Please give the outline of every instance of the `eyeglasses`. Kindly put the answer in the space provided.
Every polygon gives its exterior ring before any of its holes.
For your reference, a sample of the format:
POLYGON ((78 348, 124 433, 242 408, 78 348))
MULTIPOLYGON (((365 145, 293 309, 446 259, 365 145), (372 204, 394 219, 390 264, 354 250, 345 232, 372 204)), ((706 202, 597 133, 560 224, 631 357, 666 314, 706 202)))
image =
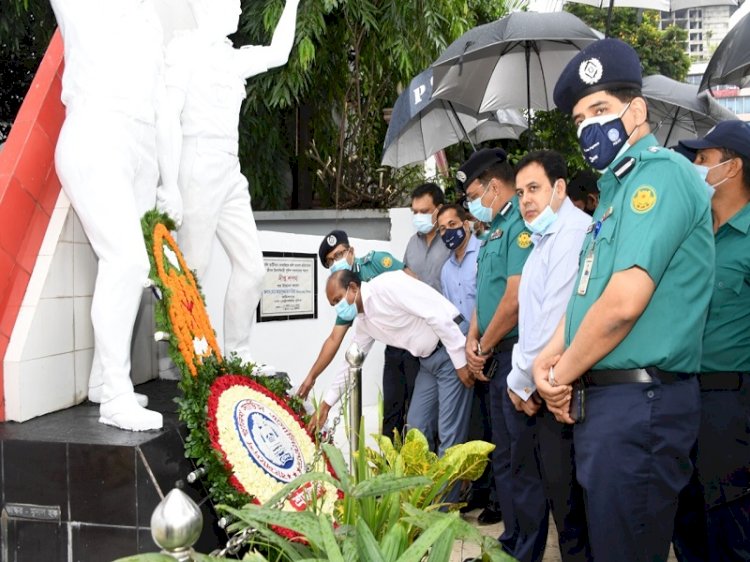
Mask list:
POLYGON ((332 256, 328 257, 325 264, 329 267, 335 262, 338 261, 346 256, 350 249, 349 247, 336 251, 332 256))

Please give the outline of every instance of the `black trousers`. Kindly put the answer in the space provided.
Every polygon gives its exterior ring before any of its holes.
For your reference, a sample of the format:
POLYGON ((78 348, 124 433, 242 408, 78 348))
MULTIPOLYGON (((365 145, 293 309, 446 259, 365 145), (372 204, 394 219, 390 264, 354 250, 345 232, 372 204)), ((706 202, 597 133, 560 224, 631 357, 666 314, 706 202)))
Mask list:
POLYGON ((383 394, 383 415, 382 434, 393 439, 393 433, 396 429, 402 434, 406 422, 406 418, 417 375, 420 367, 419 359, 411 355, 408 351, 386 345, 382 384, 383 394))

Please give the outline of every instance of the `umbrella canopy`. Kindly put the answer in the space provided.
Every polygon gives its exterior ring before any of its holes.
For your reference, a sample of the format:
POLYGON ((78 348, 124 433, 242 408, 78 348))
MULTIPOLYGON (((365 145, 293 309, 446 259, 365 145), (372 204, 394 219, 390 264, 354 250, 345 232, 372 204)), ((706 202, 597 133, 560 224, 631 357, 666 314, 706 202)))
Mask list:
POLYGON ((699 88, 700 91, 723 84, 733 84, 742 87, 750 83, 750 14, 747 14, 730 30, 721 42, 712 56, 707 66, 699 88))
POLYGON ((712 6, 728 5, 737 6, 739 0, 566 0, 569 2, 580 3, 600 8, 621 7, 649 9, 657 10, 667 12, 672 12, 685 9, 712 6))
POLYGON ((655 135, 662 145, 674 144, 680 140, 695 138, 703 135, 718 122, 738 118, 733 112, 722 106, 710 96, 705 93, 699 93, 696 85, 682 83, 661 75, 644 76, 642 92, 648 103, 650 124, 655 135))
POLYGON ((554 107, 553 92, 556 81, 568 61, 586 45, 601 38, 601 34, 593 30, 574 15, 564 12, 547 13, 517 12, 490 23, 474 28, 452 43, 433 65, 435 82, 433 97, 450 100, 479 112, 520 108, 550 110, 554 107))
POLYGON ((526 121, 519 110, 505 110, 480 114, 462 106, 443 100, 432 99, 432 69, 430 68, 416 76, 398 98, 393 108, 383 150, 382 164, 397 167, 423 161, 436 152, 445 147, 467 139, 472 145, 492 139, 509 138, 517 138, 526 128, 526 121))

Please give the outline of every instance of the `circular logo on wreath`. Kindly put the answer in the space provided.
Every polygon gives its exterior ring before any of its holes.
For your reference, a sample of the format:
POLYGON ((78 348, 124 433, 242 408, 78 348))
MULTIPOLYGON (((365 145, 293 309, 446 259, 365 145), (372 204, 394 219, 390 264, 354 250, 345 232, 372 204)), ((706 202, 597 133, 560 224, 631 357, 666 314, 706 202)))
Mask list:
POLYGON ((243 446, 254 463, 272 477, 281 482, 289 482, 302 473, 306 469, 302 453, 289 427, 271 410, 253 399, 243 399, 236 404, 234 414, 234 421, 238 436, 243 446))

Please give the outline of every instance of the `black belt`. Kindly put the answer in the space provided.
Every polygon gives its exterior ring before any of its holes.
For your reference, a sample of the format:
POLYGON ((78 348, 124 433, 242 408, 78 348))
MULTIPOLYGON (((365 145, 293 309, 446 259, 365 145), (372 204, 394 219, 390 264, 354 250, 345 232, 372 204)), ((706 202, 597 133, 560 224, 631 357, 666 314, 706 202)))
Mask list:
POLYGON ((581 376, 581 381, 585 387, 592 386, 606 386, 611 385, 637 383, 646 384, 658 381, 664 384, 670 384, 691 378, 695 374, 689 373, 685 373, 669 372, 653 367, 648 368, 615 370, 592 370, 585 373, 581 376))
POLYGON ((435 348, 427 357, 431 357, 432 356, 436 353, 442 348, 444 347, 444 344, 439 340, 435 348))
POLYGON ((701 391, 730 390, 739 390, 742 386, 743 377, 748 373, 736 372, 709 372, 698 374, 698 380, 701 391))

